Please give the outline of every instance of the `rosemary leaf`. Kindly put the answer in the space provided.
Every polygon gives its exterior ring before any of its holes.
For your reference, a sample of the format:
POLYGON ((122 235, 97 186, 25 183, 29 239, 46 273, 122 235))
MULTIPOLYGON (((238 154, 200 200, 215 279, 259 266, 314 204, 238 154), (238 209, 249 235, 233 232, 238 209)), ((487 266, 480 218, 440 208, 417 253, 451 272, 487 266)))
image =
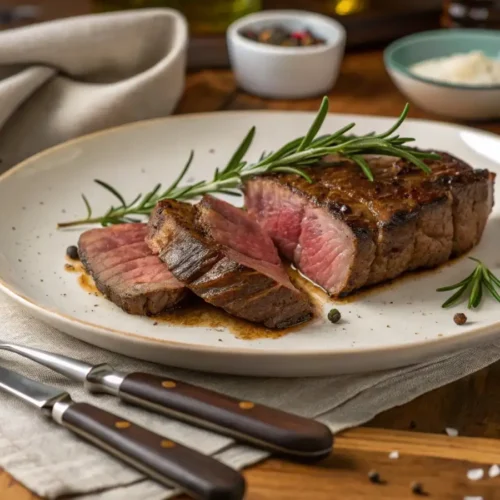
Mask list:
POLYGON ((409 110, 409 103, 406 103, 406 104, 401 114, 395 124, 384 133, 379 135, 374 136, 380 138, 384 138, 388 137, 399 128, 406 118, 408 114, 409 110))
MULTIPOLYGON (((282 158, 288 155, 290 152, 295 151, 299 144, 302 142, 303 138, 301 137, 287 143, 279 149, 273 153, 269 154, 265 159, 257 164, 258 165, 263 166, 268 164, 274 161, 274 160, 282 158)), ((249 165, 249 168, 255 166, 249 165)))
POLYGON ((468 282, 467 284, 464 285, 447 300, 442 304, 442 308, 447 308, 451 307, 456 304, 465 292, 469 286, 468 282))
POLYGON ((184 166, 179 175, 164 193, 165 197, 170 193, 174 191, 185 176, 189 169, 194 158, 194 150, 191 150, 187 163, 184 166))
POLYGON ((332 146, 339 143, 339 142, 349 140, 344 137, 345 133, 355 127, 355 123, 350 123, 333 134, 320 137, 322 138, 317 139, 311 143, 311 146, 315 148, 332 146))
POLYGON ((484 280, 483 282, 485 286, 488 290, 491 295, 499 302, 500 302, 500 297, 499 293, 495 290, 494 286, 491 282, 491 281, 484 280))
POLYGON ((370 181, 374 180, 373 174, 368 164, 368 163, 363 156, 359 155, 353 155, 349 157, 349 158, 357 164, 362 170, 366 176, 370 181))
POLYGON ((494 282, 496 286, 500 287, 500 281, 491 271, 487 270, 489 276, 493 282, 494 282))
POLYGON ((133 206, 141 199, 142 195, 143 194, 138 194, 134 200, 129 204, 125 207, 127 208, 131 208, 133 206))
POLYGON ((94 182, 95 182, 113 194, 120 202, 123 207, 126 207, 127 205, 124 198, 114 187, 103 181, 95 178, 94 182))
POLYGON ((310 183, 312 183, 313 182, 310 176, 308 175, 303 171, 299 169, 291 167, 278 167, 273 170, 273 172, 282 173, 287 173, 296 174, 300 176, 306 180, 310 183))
POLYGON ((239 169, 241 161, 248 151, 249 148, 253 141, 255 135, 256 129, 254 125, 248 133, 238 148, 229 161, 227 165, 223 171, 223 173, 231 172, 239 169))
POLYGON ((481 301, 482 295, 482 289, 481 272, 474 278, 474 279, 468 304, 468 309, 474 309, 478 307, 481 301))
POLYGON ((148 202, 154 198, 157 193, 161 188, 161 183, 158 183, 153 189, 153 190, 146 194, 138 208, 140 209, 145 207, 148 203, 148 202))
POLYGON ((500 302, 500 295, 495 287, 500 287, 500 280, 489 270, 485 264, 478 259, 473 257, 468 257, 477 264, 474 271, 465 279, 453 285, 446 286, 438 289, 439 292, 453 290, 458 288, 458 291, 449 298, 441 307, 449 307, 457 303, 466 290, 470 289, 468 304, 468 309, 476 309, 481 303, 483 296, 483 286, 487 289, 494 299, 500 302))
POLYGON ((328 112, 329 104, 328 98, 325 96, 323 99, 318 113, 310 128, 304 137, 297 149, 297 152, 303 151, 305 149, 309 146, 316 136, 323 124, 328 112))
POLYGON ((82 195, 81 195, 87 210, 87 218, 90 219, 92 215, 92 210, 89 202, 86 196, 82 193, 82 195))
POLYGON ((470 282, 475 273, 475 271, 473 271, 468 277, 461 281, 453 285, 451 285, 443 287, 437 289, 438 292, 450 291, 460 287, 470 282))

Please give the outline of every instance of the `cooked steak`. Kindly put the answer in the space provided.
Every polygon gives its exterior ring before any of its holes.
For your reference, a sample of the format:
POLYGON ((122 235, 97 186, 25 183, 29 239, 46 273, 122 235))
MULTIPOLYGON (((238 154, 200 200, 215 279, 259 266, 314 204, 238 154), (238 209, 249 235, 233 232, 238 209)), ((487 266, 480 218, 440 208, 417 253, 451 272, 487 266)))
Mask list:
POLYGON ((493 203, 493 186, 495 175, 485 170, 475 170, 462 161, 444 153, 439 161, 428 162, 433 174, 428 175, 406 161, 383 157, 367 158, 376 180, 371 183, 357 166, 347 161, 340 161, 333 166, 311 167, 306 170, 313 180, 312 184, 293 174, 253 178, 246 183, 245 196, 248 212, 272 238, 282 255, 290 261, 305 275, 333 295, 344 295, 361 287, 391 279, 408 270, 434 267, 469 250, 479 242, 493 203))
POLYGON ((207 195, 197 206, 171 200, 162 201, 156 207, 149 221, 150 231, 148 242, 151 248, 167 265, 175 277, 207 302, 223 309, 233 315, 273 328, 283 328, 308 320, 311 316, 311 307, 306 297, 292 285, 284 269, 272 240, 262 230, 259 225, 249 218, 244 211, 207 195))
POLYGON ((125 224, 90 230, 81 235, 78 243, 80 259, 88 273, 93 277, 98 289, 113 302, 130 314, 145 315, 155 315, 178 304, 187 294, 187 290, 169 271, 166 265, 156 256, 151 251, 145 241, 148 230, 146 224, 125 224))

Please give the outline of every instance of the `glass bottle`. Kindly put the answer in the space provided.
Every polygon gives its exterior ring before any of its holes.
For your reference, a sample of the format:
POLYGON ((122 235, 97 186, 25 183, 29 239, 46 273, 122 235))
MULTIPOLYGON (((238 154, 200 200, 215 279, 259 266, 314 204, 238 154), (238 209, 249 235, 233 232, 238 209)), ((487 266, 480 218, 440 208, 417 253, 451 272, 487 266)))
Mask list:
POLYGON ((245 15, 260 10, 261 6, 261 0, 94 0, 95 10, 100 12, 104 11, 129 9, 136 8, 169 7, 179 10, 185 14, 190 24, 191 32, 196 35, 204 34, 219 34, 223 33, 229 25, 235 20, 245 15))
POLYGON ((275 9, 293 9, 308 10, 328 15, 332 15, 345 16, 362 12, 368 9, 368 8, 372 0, 264 0, 263 2, 264 8, 275 9))
POLYGON ((349 15, 358 13, 363 11, 368 8, 368 0, 330 0, 326 2, 327 6, 327 12, 331 14, 335 14, 341 16, 349 15))
POLYGON ((443 14, 442 19, 442 26, 449 28, 475 28, 500 29, 500 0, 444 0, 443 14))

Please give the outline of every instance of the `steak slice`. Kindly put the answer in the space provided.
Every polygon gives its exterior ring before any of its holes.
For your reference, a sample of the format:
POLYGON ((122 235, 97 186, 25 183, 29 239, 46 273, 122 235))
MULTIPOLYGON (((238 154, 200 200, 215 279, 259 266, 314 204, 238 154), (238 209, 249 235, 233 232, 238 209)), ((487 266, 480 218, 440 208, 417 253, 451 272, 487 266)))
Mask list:
POLYGON ((247 216, 245 212, 222 201, 206 195, 199 204, 195 205, 169 200, 159 202, 150 219, 150 232, 147 240, 153 252, 157 253, 178 280, 207 302, 223 309, 232 315, 273 328, 283 328, 303 322, 311 318, 312 310, 307 298, 292 285, 270 237, 264 233, 258 224, 247 216))
POLYGON ((146 224, 124 224, 90 230, 80 236, 78 245, 80 258, 86 270, 93 278, 98 289, 110 300, 130 314, 143 315, 155 315, 175 306, 187 295, 187 290, 169 271, 166 265, 156 256, 151 251, 145 241, 148 230, 146 224))
POLYGON ((443 152, 441 160, 428 162, 433 174, 428 175, 406 161, 385 157, 367 157, 376 181, 371 183, 358 167, 350 162, 338 160, 331 166, 325 158, 325 165, 305 169, 313 181, 312 185, 294 173, 249 179, 245 186, 245 199, 248 212, 272 238, 281 253, 305 275, 332 295, 345 295, 361 287, 394 278, 407 270, 440 265, 454 255, 460 255, 476 245, 480 239, 493 204, 494 175, 486 170, 475 170, 465 163, 443 152))

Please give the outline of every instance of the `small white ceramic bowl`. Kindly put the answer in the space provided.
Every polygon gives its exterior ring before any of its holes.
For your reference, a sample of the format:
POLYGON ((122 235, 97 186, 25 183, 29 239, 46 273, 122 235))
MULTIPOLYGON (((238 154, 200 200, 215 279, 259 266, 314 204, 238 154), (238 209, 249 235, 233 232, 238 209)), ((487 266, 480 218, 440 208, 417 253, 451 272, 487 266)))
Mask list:
POLYGON ((230 59, 235 76, 240 86, 250 93, 269 98, 296 99, 320 95, 328 92, 333 86, 337 78, 344 52, 345 40, 345 31, 341 24, 331 18, 306 11, 292 10, 271 10, 245 16, 232 24, 228 29, 227 36, 230 59), (244 37, 242 33, 248 30, 259 31, 273 26, 282 26, 293 31, 308 29, 316 36, 324 40, 324 44, 305 47, 285 47, 263 44, 244 37))
POLYGON ((462 85, 423 78, 412 73, 410 68, 413 64, 428 59, 446 57, 454 54, 480 50, 488 57, 498 58, 500 54, 500 32, 493 30, 467 29, 452 29, 423 32, 404 37, 388 46, 384 53, 385 66, 389 74, 400 91, 421 108, 449 118, 477 120, 491 119, 500 117, 500 85, 488 86, 478 86, 462 85))

